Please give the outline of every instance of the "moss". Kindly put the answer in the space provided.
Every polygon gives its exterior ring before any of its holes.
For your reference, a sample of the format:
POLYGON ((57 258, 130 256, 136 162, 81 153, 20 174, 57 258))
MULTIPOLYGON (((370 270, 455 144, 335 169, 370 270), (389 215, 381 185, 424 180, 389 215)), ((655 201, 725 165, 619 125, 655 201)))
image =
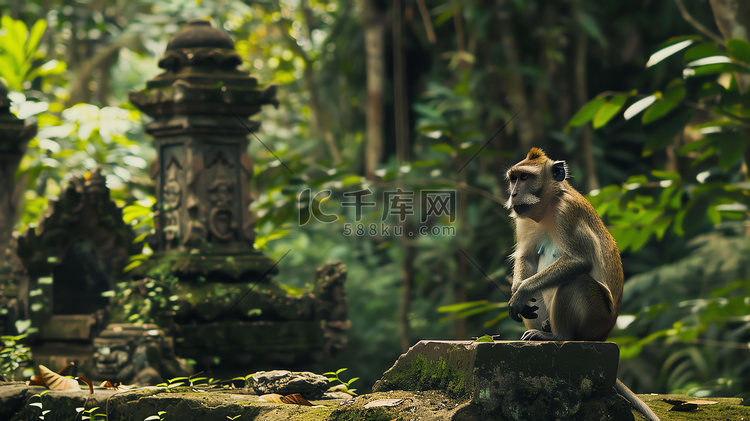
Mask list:
POLYGON ((226 280, 236 281, 241 277, 250 274, 253 279, 263 275, 272 275, 278 273, 273 261, 257 252, 233 254, 213 254, 210 249, 206 249, 197 254, 178 251, 157 252, 152 257, 133 269, 130 274, 135 277, 142 277, 159 278, 171 275, 181 275, 185 279, 197 279, 200 275, 213 274, 226 280))
POLYGON ((396 411, 383 408, 373 408, 373 409, 354 411, 334 411, 328 421, 389 421, 397 418, 396 411))
MULTIPOLYGON (((718 402, 712 405, 700 405, 696 410, 685 412, 669 411, 673 406, 663 401, 666 399, 689 401, 698 399, 687 395, 637 395, 663 420, 677 421, 686 420, 715 421, 734 420, 750 420, 750 407, 740 405, 742 401, 740 398, 719 398, 709 397, 700 399, 718 402)), ((645 419, 638 411, 632 410, 636 421, 645 419)))
POLYGON ((414 391, 425 390, 443 390, 450 396, 456 398, 468 397, 472 391, 467 378, 467 370, 461 368, 458 362, 442 356, 435 360, 431 360, 422 354, 418 354, 405 368, 388 374, 384 379, 388 384, 387 389, 392 390, 397 389, 414 391))

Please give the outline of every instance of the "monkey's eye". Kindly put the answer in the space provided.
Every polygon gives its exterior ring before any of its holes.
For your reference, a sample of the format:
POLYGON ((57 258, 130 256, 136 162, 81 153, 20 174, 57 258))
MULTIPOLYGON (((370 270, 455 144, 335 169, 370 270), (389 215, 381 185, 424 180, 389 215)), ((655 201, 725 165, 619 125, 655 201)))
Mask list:
POLYGON ((528 178, 528 174, 524 174, 526 173, 522 174, 521 173, 520 179, 523 180, 527 180, 528 178))
POLYGON ((514 182, 517 180, 517 176, 513 175, 510 175, 509 177, 509 181, 514 182))

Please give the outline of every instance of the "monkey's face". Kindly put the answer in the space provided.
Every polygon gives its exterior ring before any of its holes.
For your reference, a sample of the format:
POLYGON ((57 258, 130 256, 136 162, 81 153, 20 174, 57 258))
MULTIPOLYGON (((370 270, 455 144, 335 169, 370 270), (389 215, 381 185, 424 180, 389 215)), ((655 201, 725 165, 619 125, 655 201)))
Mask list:
POLYGON ((553 161, 548 158, 539 150, 532 149, 528 157, 511 168, 507 174, 509 185, 509 198, 506 204, 507 209, 512 209, 514 217, 530 218, 537 222, 542 219, 551 205, 557 201, 555 199, 561 188, 561 183, 567 178, 567 168, 564 161, 553 161))
POLYGON ((532 209, 536 205, 540 203, 543 191, 543 183, 540 175, 520 170, 518 168, 514 168, 508 173, 509 187, 510 192, 506 207, 513 210, 520 217, 526 216, 532 209))

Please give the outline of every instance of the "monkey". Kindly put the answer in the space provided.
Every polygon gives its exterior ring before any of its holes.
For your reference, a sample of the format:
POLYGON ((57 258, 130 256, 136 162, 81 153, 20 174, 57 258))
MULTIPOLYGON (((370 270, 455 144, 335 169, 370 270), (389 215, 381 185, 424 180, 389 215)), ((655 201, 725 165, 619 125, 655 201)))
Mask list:
MULTIPOLYGON (((506 205, 515 223, 517 245, 510 258, 514 265, 510 299, 508 305, 509 316, 514 320, 525 324, 526 329, 520 340, 561 341, 605 341, 613 328, 619 313, 622 300, 624 275, 618 246, 591 204, 567 182, 568 170, 565 161, 552 161, 540 148, 532 148, 524 159, 509 169, 506 174, 510 192, 506 205)), ((616 390, 650 420, 658 420, 657 415, 618 379, 615 386, 616 390)))

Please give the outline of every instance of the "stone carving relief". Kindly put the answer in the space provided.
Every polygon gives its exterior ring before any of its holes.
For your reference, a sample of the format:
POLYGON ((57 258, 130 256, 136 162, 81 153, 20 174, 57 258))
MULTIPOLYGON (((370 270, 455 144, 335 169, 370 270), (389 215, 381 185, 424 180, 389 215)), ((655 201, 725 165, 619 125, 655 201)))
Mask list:
POLYGON ((236 180, 232 176, 234 167, 226 158, 223 153, 219 154, 209 167, 214 176, 212 181, 208 186, 207 190, 210 207, 208 220, 210 233, 216 239, 223 242, 228 242, 236 239, 237 226, 238 226, 234 208, 236 184, 236 180))
POLYGON ((180 237, 180 210, 182 203, 182 189, 178 177, 178 173, 182 172, 182 168, 175 157, 167 164, 166 173, 166 178, 163 184, 162 191, 164 219, 164 236, 166 244, 166 249, 169 250, 177 247, 180 237))

